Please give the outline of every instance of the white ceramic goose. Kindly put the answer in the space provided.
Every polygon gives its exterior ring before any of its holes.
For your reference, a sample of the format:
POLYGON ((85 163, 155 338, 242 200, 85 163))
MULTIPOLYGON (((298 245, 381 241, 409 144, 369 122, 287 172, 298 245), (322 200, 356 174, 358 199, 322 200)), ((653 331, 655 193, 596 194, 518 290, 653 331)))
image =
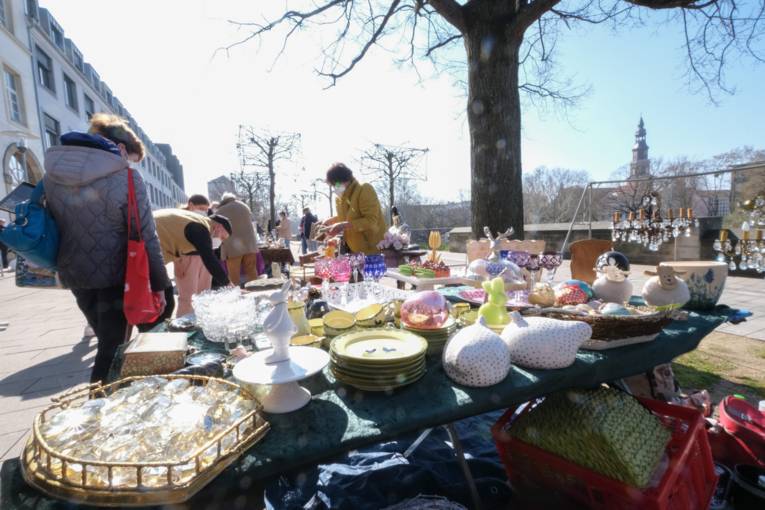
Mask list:
POLYGON ((463 329, 450 339, 444 349, 442 361, 444 369, 448 377, 461 385, 473 387, 482 387, 494 385, 502 381, 507 375, 511 367, 511 359, 508 349, 500 337, 486 326, 484 317, 480 317, 476 323, 463 329))
POLYGON ((289 351, 290 339, 298 331, 289 314, 287 305, 288 295, 291 287, 291 283, 288 279, 280 290, 271 294, 268 298, 274 306, 273 310, 270 312, 264 321, 264 330, 270 341, 274 351, 266 357, 265 362, 269 364, 277 363, 289 359, 289 351))
POLYGON ((592 329, 587 323, 573 320, 564 321, 541 317, 523 317, 517 312, 512 312, 511 317, 512 321, 504 329, 501 336, 509 350, 513 363, 522 367, 540 369, 554 369, 567 367, 574 363, 577 351, 582 344, 591 337, 592 329))

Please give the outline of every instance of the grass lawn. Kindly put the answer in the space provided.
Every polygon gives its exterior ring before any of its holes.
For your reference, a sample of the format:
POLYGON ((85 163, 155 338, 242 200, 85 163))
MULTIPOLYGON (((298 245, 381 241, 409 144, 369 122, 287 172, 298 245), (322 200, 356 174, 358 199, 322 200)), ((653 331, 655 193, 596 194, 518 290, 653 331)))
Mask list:
POLYGON ((752 403, 765 398, 765 342, 734 335, 713 332, 702 340, 698 349, 675 359, 672 365, 675 375, 683 390, 696 389, 708 389, 714 403, 720 402, 721 398, 729 394, 742 394, 752 403))

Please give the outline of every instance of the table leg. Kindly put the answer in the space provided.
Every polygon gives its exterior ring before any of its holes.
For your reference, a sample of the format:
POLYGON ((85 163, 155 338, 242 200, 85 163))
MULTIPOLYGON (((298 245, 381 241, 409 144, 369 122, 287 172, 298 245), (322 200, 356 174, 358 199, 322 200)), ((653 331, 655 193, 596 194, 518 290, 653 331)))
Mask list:
POLYGON ((457 460, 462 470, 470 491, 473 507, 476 510, 481 510, 482 506, 480 497, 469 467, 466 461, 460 439, 452 423, 444 425, 446 429, 451 441, 457 457, 457 460))

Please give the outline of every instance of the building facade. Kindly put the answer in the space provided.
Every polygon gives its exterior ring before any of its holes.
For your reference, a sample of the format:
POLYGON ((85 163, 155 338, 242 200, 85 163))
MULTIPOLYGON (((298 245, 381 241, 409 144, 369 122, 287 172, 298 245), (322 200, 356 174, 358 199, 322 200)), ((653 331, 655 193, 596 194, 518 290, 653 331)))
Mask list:
POLYGON ((234 182, 229 178, 225 176, 220 176, 210 181, 209 180, 207 185, 208 189, 208 196, 210 201, 220 201, 222 194, 228 192, 235 193, 236 191, 234 182))
POLYGON ((86 131, 91 116, 97 112, 113 113, 125 118, 146 146, 146 156, 138 167, 146 182, 153 208, 171 207, 186 201, 181 166, 168 144, 164 150, 151 140, 91 65, 86 62, 82 53, 47 9, 39 6, 37 0, 1 0, 0 20, 11 15, 11 28, 6 27, 0 35, 1 58, 4 74, 4 100, 3 132, 11 130, 5 127, 8 123, 19 132, 10 137, 0 138, 1 149, 10 154, 18 153, 19 142, 24 138, 29 149, 25 153, 27 166, 24 172, 19 170, 13 156, 3 161, 4 189, 0 189, 3 196, 12 190, 18 177, 33 183, 42 178, 42 165, 44 150, 59 143, 60 135, 69 131, 86 131))

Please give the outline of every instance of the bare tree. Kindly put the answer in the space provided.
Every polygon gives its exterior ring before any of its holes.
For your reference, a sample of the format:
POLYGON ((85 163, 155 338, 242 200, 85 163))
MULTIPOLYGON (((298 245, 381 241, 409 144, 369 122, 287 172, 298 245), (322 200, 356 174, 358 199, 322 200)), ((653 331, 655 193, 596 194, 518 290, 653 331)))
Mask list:
POLYGON ((243 167, 254 167, 256 172, 264 172, 267 178, 270 225, 276 225, 276 165, 278 161, 291 159, 299 153, 301 135, 297 133, 279 133, 261 129, 256 129, 250 126, 240 126, 238 146, 243 167))
POLYGON ((425 176, 419 162, 429 149, 399 146, 391 146, 379 144, 374 144, 373 148, 365 150, 360 159, 363 174, 369 176, 388 203, 388 207, 391 223, 393 214, 392 210, 396 202, 396 188, 402 186, 406 187, 414 180, 424 180, 425 176))
POLYGON ((679 30, 684 37, 683 51, 690 83, 699 85, 713 101, 716 89, 730 92, 724 74, 726 62, 737 55, 746 55, 763 62, 762 56, 756 51, 764 32, 765 0, 753 0, 746 4, 733 0, 573 0, 563 3, 559 0, 394 0, 381 1, 341 0, 314 0, 302 2, 287 1, 281 15, 262 21, 236 23, 250 32, 224 50, 267 34, 280 33, 283 37, 282 53, 293 35, 310 28, 333 32, 322 49, 324 57, 316 71, 332 85, 356 68, 374 46, 383 46, 390 51, 399 48, 399 59, 415 62, 415 54, 433 60, 446 48, 456 48, 460 41, 464 47, 468 90, 467 112, 471 141, 471 175, 472 227, 475 235, 481 235, 485 224, 496 232, 512 226, 519 235, 523 235, 523 212, 521 154, 521 93, 567 106, 581 96, 568 80, 556 78, 554 71, 556 40, 561 28, 577 24, 612 22, 615 27, 640 21, 640 9, 667 10, 666 26, 679 30))
POLYGON ((256 172, 250 171, 248 172, 242 169, 238 172, 233 172, 229 176, 234 185, 237 195, 246 200, 247 204, 253 213, 256 213, 258 204, 265 184, 263 176, 256 172))
POLYGON ((538 167, 532 172, 524 174, 523 185, 525 212, 525 222, 530 223, 553 223, 570 221, 575 211, 583 189, 591 179, 586 171, 557 168, 538 167))
POLYGON ((316 203, 318 196, 326 197, 329 203, 330 216, 334 216, 333 209, 333 194, 332 187, 321 178, 317 178, 312 182, 313 194, 313 198, 316 203), (322 190, 323 185, 327 187, 327 191, 322 190))

